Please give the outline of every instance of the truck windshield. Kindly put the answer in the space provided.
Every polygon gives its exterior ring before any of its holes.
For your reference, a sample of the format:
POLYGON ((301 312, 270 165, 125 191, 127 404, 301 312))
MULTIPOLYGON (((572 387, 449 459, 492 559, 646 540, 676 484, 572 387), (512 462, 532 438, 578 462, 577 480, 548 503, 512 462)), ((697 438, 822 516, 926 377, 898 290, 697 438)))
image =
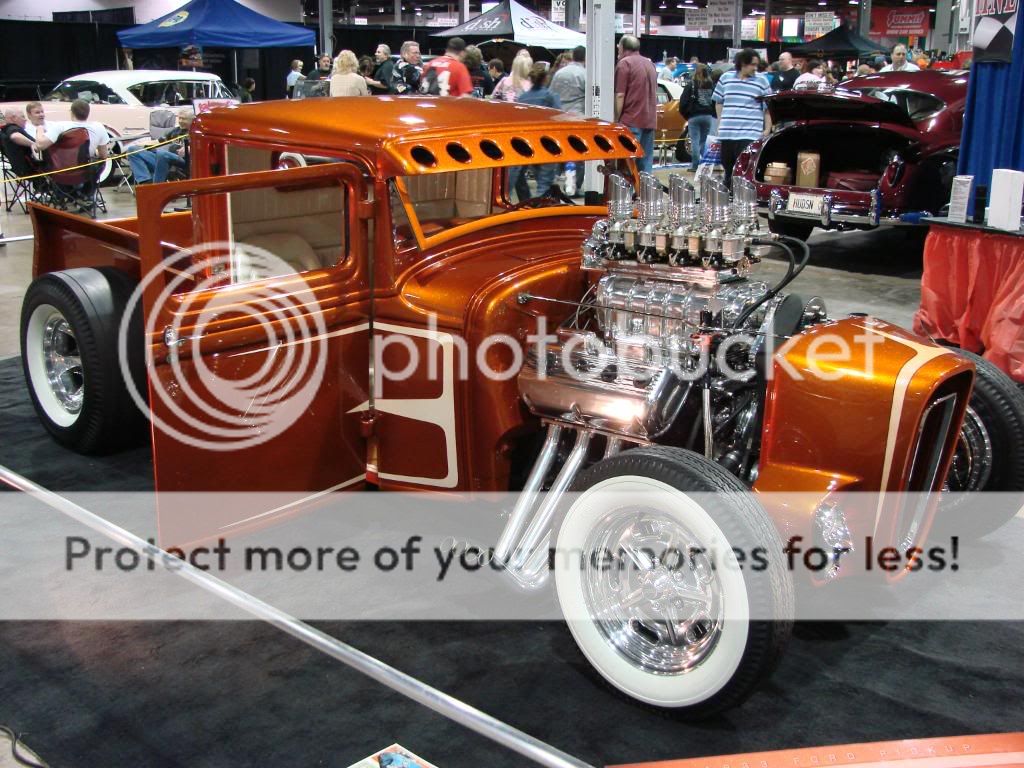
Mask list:
MULTIPOLYGON (((409 220, 413 217, 426 238, 448 229, 507 212, 518 207, 557 207, 572 204, 568 201, 542 196, 527 198, 519 203, 512 203, 512 190, 502 189, 500 195, 496 195, 493 186, 495 171, 489 167, 451 172, 399 177, 398 184, 392 183, 391 207, 396 240, 406 240, 415 236, 409 220), (403 201, 401 192, 404 188, 407 194, 407 206, 403 201)), ((534 178, 541 175, 542 166, 520 166, 516 171, 527 174, 528 186, 531 191, 536 188, 534 178)), ((499 176, 504 186, 508 181, 510 172, 501 172, 499 176)))

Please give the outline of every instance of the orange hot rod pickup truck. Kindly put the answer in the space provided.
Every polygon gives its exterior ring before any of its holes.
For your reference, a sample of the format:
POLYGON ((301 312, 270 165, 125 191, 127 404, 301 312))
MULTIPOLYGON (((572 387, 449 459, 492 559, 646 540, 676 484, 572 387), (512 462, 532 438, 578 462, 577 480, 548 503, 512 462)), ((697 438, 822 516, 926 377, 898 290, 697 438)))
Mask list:
MULTIPOLYGON (((25 374, 38 416, 59 443, 84 453, 109 451, 135 437, 149 417, 157 491, 286 491, 300 501, 334 490, 367 488, 447 493, 454 498, 495 491, 519 493, 493 554, 520 586, 544 583, 549 545, 577 557, 554 565, 555 587, 574 639, 601 676, 634 699, 700 716, 737 704, 769 673, 789 635, 794 575, 773 555, 762 574, 708 567, 704 546, 782 552, 784 539, 797 534, 833 552, 868 535, 904 550, 922 544, 936 517, 959 517, 979 535, 1000 522, 938 504, 900 505, 901 491, 1022 489, 1024 399, 993 366, 867 316, 828 319, 823 302, 783 292, 806 262, 804 244, 762 233, 753 186, 739 179, 733 197, 712 181, 699 191, 675 176, 667 189, 653 176, 636 173, 637 146, 625 127, 547 109, 471 100, 380 97, 241 105, 200 114, 191 128, 193 179, 138 189, 138 217, 97 222, 34 205, 35 276, 24 301, 21 330, 25 374), (509 170, 569 162, 602 164, 607 205, 578 205, 554 187, 513 203, 509 170), (786 278, 773 287, 750 276, 756 261, 774 249, 790 259, 786 278), (836 493, 867 491, 881 499, 869 509, 842 506, 836 493), (674 568, 648 553, 685 545, 694 555, 674 568), (610 570, 583 553, 607 551, 621 566, 610 570), (798 492, 811 502, 777 504, 778 492, 798 492), (165 213, 168 204, 185 196, 191 208, 165 213)), ((175 545, 194 540, 186 524, 160 515, 161 540, 175 545)), ((210 532, 238 526, 230 510, 211 509, 202 521, 210 532)), ((825 585, 848 567, 837 555, 818 576, 825 585)))

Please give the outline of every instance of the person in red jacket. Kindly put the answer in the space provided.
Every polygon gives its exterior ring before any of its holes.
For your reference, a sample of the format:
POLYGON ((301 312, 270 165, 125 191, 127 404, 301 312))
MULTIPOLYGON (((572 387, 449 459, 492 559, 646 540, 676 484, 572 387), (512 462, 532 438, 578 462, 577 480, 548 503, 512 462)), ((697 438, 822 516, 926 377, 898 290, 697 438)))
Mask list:
POLYGON ((450 96, 458 97, 469 95, 473 92, 472 80, 468 70, 461 60, 466 47, 464 40, 459 37, 453 37, 448 42, 445 54, 428 62, 424 67, 420 85, 421 93, 429 95, 450 96))

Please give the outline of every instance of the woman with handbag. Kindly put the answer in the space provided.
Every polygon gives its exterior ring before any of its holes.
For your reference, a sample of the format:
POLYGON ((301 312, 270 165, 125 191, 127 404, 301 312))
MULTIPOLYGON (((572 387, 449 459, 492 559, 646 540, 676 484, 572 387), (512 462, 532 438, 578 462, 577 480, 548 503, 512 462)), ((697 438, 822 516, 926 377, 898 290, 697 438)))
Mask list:
POLYGON ((691 155, 690 166, 692 171, 696 172, 709 135, 713 135, 716 129, 716 113, 712 96, 716 87, 707 64, 698 64, 692 78, 686 86, 680 99, 680 110, 687 119, 687 129, 689 133, 691 146, 691 155))

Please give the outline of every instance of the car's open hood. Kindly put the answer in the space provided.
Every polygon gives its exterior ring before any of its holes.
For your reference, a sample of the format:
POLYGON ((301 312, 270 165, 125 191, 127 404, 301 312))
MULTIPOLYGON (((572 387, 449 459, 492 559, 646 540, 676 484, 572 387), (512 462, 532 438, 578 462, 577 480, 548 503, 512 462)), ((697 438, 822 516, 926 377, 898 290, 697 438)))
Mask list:
POLYGON ((905 127, 917 128, 907 112, 895 104, 853 92, 838 89, 832 92, 788 91, 771 96, 766 100, 773 122, 810 121, 844 121, 893 124, 905 127))

